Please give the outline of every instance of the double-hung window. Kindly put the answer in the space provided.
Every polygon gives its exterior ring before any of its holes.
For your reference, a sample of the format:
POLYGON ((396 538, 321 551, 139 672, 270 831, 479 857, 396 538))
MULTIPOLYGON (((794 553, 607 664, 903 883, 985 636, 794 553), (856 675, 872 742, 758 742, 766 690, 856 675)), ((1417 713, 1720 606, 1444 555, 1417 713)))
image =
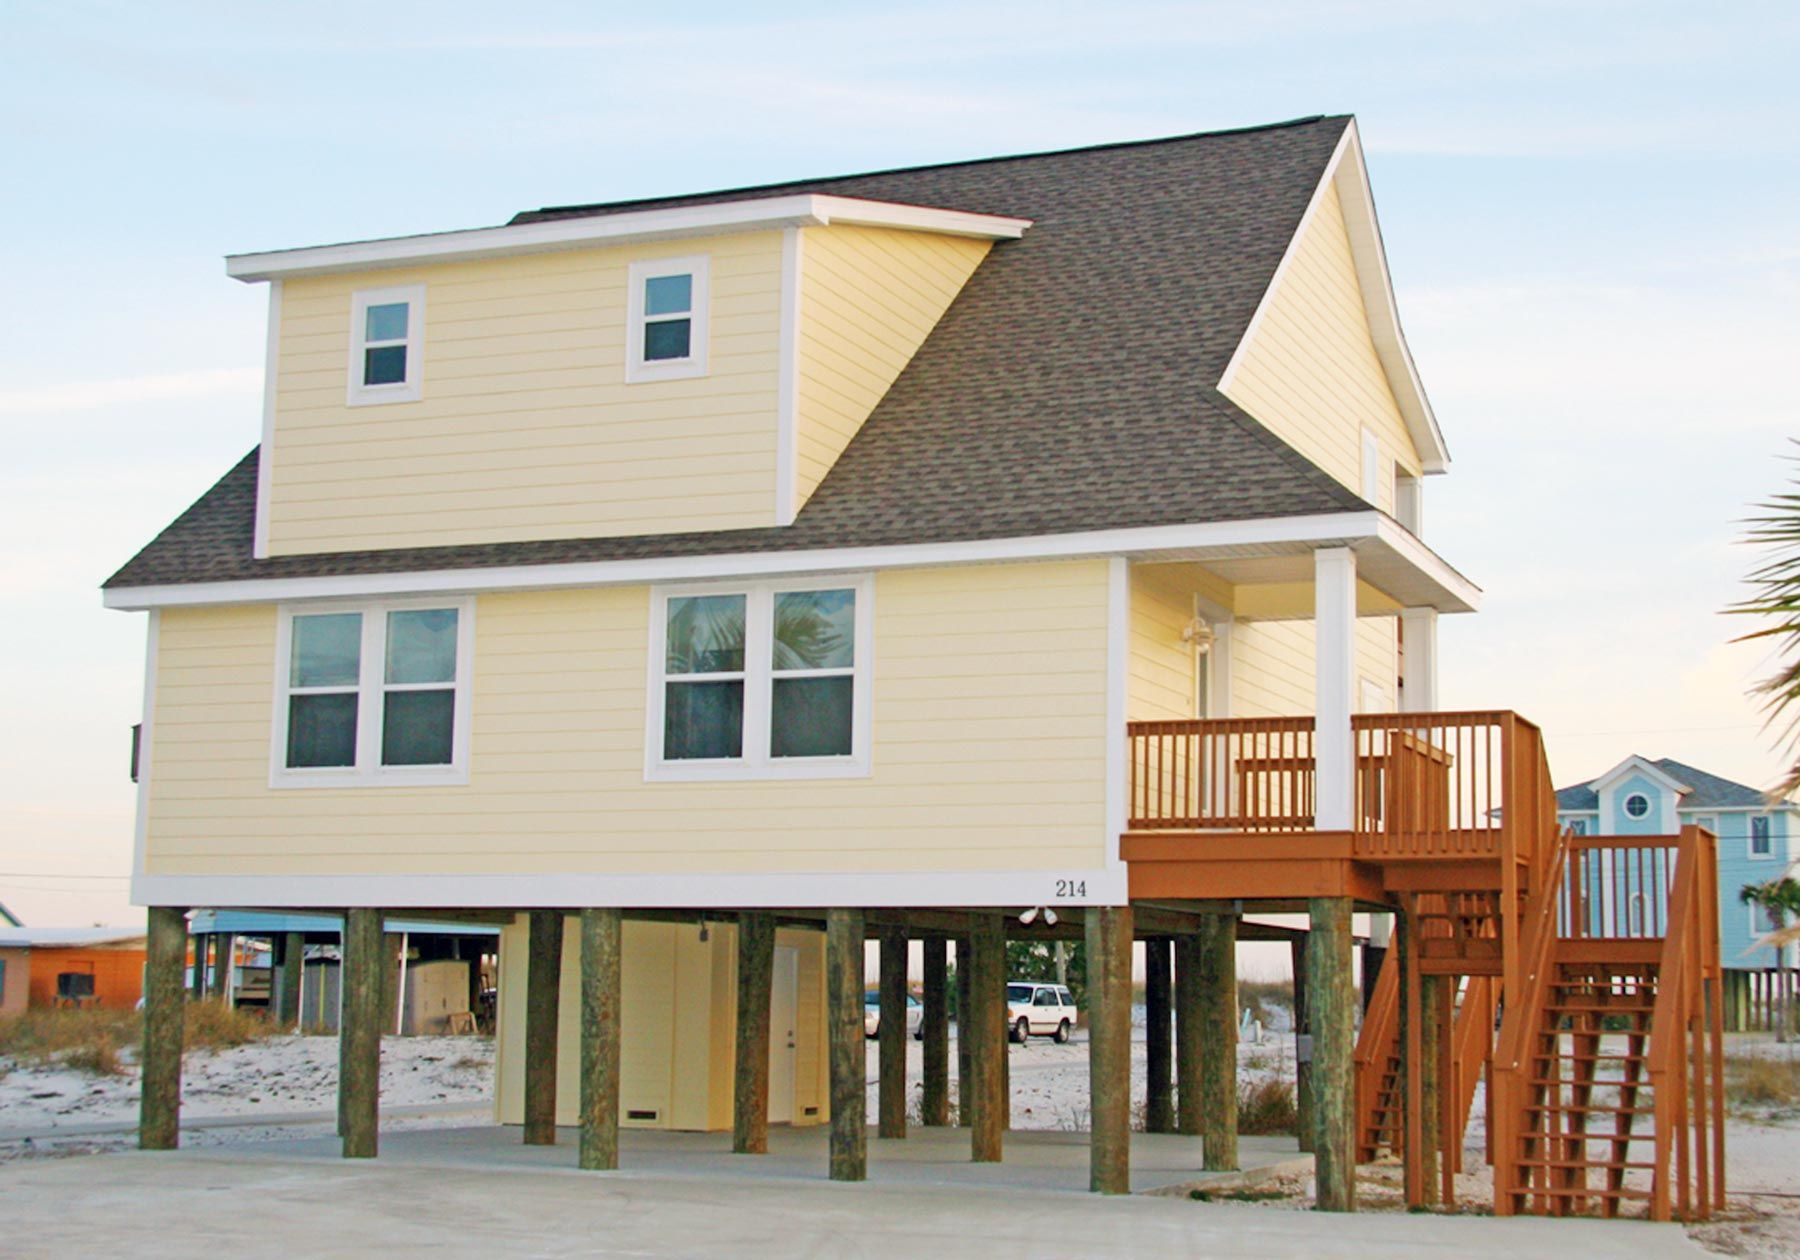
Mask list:
POLYGON ((1771 818, 1767 815, 1752 815, 1750 821, 1749 857, 1754 858, 1770 858, 1773 852, 1771 826, 1771 818))
POLYGON ((271 784, 278 787, 466 783, 472 631, 470 602, 454 600, 283 609, 278 635, 277 690, 271 784))
POLYGON ((709 292, 708 258, 700 256, 635 262, 628 268, 628 299, 626 380, 633 383, 699 377, 707 372, 709 292))
POLYGON ((654 596, 646 772, 651 779, 833 777, 867 774, 869 759, 871 582, 865 578, 659 589, 654 596))
POLYGON ((352 296, 348 405, 356 406, 419 400, 422 395, 423 363, 424 285, 358 291, 352 296))

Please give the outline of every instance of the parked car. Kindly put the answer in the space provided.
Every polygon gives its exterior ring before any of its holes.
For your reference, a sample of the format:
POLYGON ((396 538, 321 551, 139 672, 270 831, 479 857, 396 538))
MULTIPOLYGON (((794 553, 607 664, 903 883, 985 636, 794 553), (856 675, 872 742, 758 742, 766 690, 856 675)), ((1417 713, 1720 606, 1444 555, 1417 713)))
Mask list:
POLYGON ((1009 1034, 1012 1041, 1023 1044, 1030 1035, 1050 1036, 1060 1045, 1068 1042, 1076 1022, 1077 1011, 1069 990, 1065 986, 1032 982, 1008 982, 1007 999, 1009 1034))
MULTIPOLYGON (((878 991, 865 991, 865 1036, 872 1039, 878 1035, 880 1020, 880 1000, 878 991)), ((906 1027, 915 1039, 922 1040, 922 1023, 923 1011, 922 1002, 908 993, 906 1013, 906 1027)))

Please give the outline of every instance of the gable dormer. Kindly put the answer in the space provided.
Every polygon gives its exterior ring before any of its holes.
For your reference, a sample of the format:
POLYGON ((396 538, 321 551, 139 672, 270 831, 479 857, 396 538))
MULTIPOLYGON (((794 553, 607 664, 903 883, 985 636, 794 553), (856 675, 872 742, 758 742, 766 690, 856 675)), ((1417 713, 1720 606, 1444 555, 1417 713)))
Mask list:
POLYGON ((800 195, 621 213, 232 258, 231 275, 270 283, 269 350, 257 503, 256 556, 729 530, 787 525, 996 241, 1020 236, 1027 221, 839 197, 800 195))
POLYGON ((1447 471, 1448 455, 1401 330, 1357 131, 1353 123, 1346 130, 1254 315, 1218 384, 1222 393, 1337 480, 1418 533, 1421 526, 1421 477, 1447 471))

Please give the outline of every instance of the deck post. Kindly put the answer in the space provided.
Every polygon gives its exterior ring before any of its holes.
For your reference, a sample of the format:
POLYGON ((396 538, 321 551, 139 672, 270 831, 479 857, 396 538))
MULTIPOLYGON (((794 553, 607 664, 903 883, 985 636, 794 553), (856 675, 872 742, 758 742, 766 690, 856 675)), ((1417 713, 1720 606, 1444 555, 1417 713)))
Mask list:
POLYGON ((188 978, 188 990, 194 1000, 198 1000, 204 996, 206 991, 205 984, 209 935, 204 933, 191 934, 193 961, 192 971, 188 978))
POLYGON ((963 1032, 970 1042, 971 1073, 973 1078, 971 1141, 972 1162, 999 1162, 1002 1158, 1005 1121, 1002 1111, 1011 1105, 1005 1091, 1004 1060, 1008 1053, 1005 1002, 1005 951, 1004 928, 999 914, 978 913, 971 916, 970 1018, 963 1032))
POLYGON ((883 929, 879 937, 878 1042, 878 1138, 903 1140, 906 1136, 906 1042, 909 1035, 907 1025, 907 936, 904 928, 890 926, 883 929))
POLYGON ((1325 1211, 1351 1211, 1355 1210, 1354 1087, 1355 1014, 1356 998, 1352 974, 1351 899, 1343 897, 1309 898, 1310 929, 1307 947, 1307 986, 1310 1018, 1313 1029, 1314 1147, 1317 1210, 1325 1211))
POLYGON ((1152 937, 1145 940, 1145 997, 1147 1073, 1145 1130, 1151 1133, 1171 1133, 1175 1131, 1175 1117, 1172 1027, 1172 942, 1168 937, 1152 937))
POLYGON ((564 915, 560 909, 539 909, 529 911, 523 1092, 523 1143, 527 1145, 554 1145, 556 1141, 557 1067, 564 915))
POLYGON ((1401 710, 1407 712, 1435 712, 1438 708, 1438 611, 1429 607, 1407 607, 1399 612, 1400 631, 1404 648, 1400 703, 1401 710))
POLYGON ((233 965, 236 937, 232 934, 214 933, 214 962, 208 989, 208 996, 221 999, 226 996, 233 965))
POLYGON ((1315 609, 1316 685, 1314 750, 1315 760, 1315 828, 1322 832, 1341 832, 1353 829, 1355 743, 1351 726, 1355 664, 1357 575, 1355 554, 1348 546, 1315 549, 1315 609))
POLYGON ((1104 1194, 1130 1194, 1130 1072, 1133 912, 1129 906, 1088 906, 1085 925, 1090 1021, 1090 1191, 1104 1194))
POLYGON ((347 910, 342 938, 339 1091, 339 1113, 344 1158, 374 1158, 378 1150, 380 1042, 386 1019, 383 1007, 384 981, 390 959, 383 947, 383 913, 377 908, 358 907, 347 910))
POLYGON ((1419 1028, 1418 1092, 1420 1145, 1418 1163, 1419 1195, 1421 1206, 1438 1207, 1443 1201, 1441 1179, 1446 1153, 1442 1148, 1441 1090, 1449 1083, 1441 1080, 1443 1005, 1445 976, 1422 976, 1419 988, 1418 1024, 1419 1028))
POLYGON ((1239 917, 1236 913, 1209 913, 1201 915, 1197 943, 1197 1003, 1203 1048, 1201 1071, 1201 1125, 1204 1138, 1203 1168, 1208 1171, 1235 1171, 1238 1166, 1237 1120, 1238 1012, 1236 965, 1236 941, 1239 917))
POLYGON ((949 1089, 947 988, 948 984, 948 939, 941 936, 929 936, 922 941, 923 963, 923 1007, 921 1029, 923 1069, 921 1109, 921 1121, 924 1126, 941 1127, 949 1125, 949 1089))
POLYGON ((958 1127, 972 1128, 974 1113, 974 1076, 972 1061, 970 978, 973 972, 973 955, 971 938, 959 936, 955 943, 955 976, 957 1043, 956 1057, 958 1080, 958 1127))
POLYGON ((733 1152, 737 1154, 767 1154, 768 1124, 773 973, 776 926, 773 915, 765 912, 742 912, 737 919, 737 1007, 733 1109, 733 1152))
POLYGON ((186 911, 179 907, 151 906, 147 913, 147 954, 144 993, 143 1038, 142 1042, 139 1147, 144 1150, 169 1150, 178 1147, 181 1079, 186 1000, 183 983, 187 949, 186 911))
POLYGON ((1199 999, 1199 942, 1197 937, 1187 934, 1174 938, 1175 1075, 1177 1098, 1176 1132, 1197 1137, 1204 1132, 1203 1084, 1204 1072, 1204 1051, 1199 999))
POLYGON ((836 1181, 863 1181, 866 1177, 866 1054, 864 1046, 864 967, 865 913, 860 909, 832 908, 827 911, 827 1011, 829 1035, 830 1133, 829 1177, 836 1181))
POLYGON ((1290 939, 1290 952, 1292 976, 1292 1017, 1296 1038, 1296 1121, 1299 1151, 1313 1152, 1314 1113, 1313 1104, 1311 1050, 1311 1026, 1309 1020, 1306 981, 1306 944, 1309 934, 1303 933, 1290 939))
POLYGON ((616 908, 584 908, 580 915, 580 1062, 578 1167, 585 1170, 610 1170, 618 1168, 621 1041, 621 988, 622 912, 616 908))
POLYGON ((297 1024, 299 1019, 301 990, 304 964, 304 934, 300 932, 287 932, 280 939, 280 962, 275 999, 277 1021, 283 1024, 297 1024))

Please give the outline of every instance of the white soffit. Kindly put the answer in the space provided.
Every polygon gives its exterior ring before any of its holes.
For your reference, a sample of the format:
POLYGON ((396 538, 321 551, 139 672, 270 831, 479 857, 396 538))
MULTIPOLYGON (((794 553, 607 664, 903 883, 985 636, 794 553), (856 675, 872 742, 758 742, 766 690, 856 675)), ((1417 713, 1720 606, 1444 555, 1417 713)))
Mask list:
POLYGON ((304 248, 229 255, 226 260, 227 275, 244 282, 257 282, 283 277, 351 272, 417 264, 476 260, 523 254, 700 236, 726 232, 844 224, 914 230, 992 240, 1019 239, 1031 225, 1031 220, 812 193, 792 195, 610 214, 304 248))

